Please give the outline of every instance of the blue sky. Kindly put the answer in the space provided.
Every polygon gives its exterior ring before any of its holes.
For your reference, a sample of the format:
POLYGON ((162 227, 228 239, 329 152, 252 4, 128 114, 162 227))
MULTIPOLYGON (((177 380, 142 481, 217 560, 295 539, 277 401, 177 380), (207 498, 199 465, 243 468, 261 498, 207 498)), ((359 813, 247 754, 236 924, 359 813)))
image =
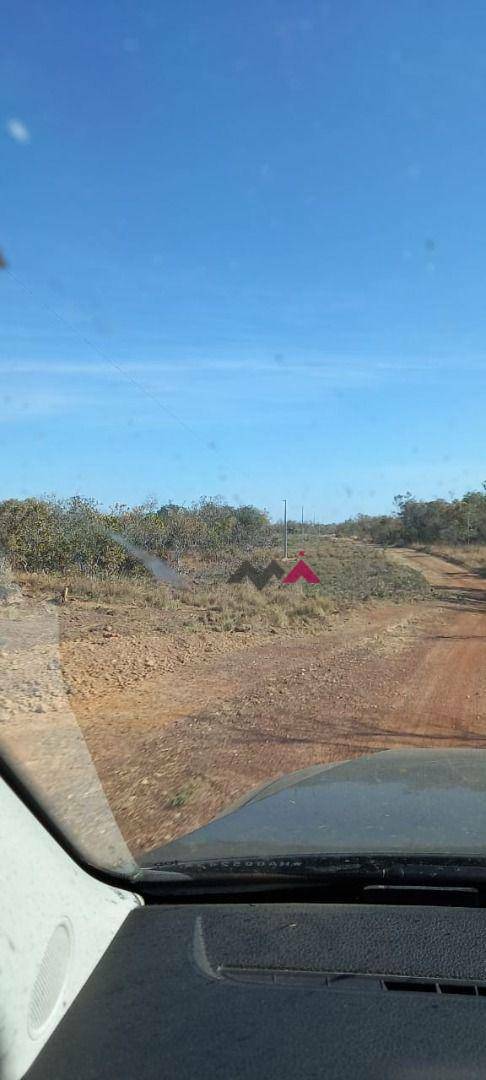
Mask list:
POLYGON ((7 0, 1 49, 1 246, 9 265, 0 274, 0 498, 46 493, 93 495, 102 502, 140 503, 147 496, 188 503, 203 494, 256 503, 279 515, 286 495, 290 512, 328 520, 390 508, 394 494, 409 489, 421 497, 459 493, 486 478, 483 449, 486 376, 486 10, 480 0, 391 3, 387 0, 213 0, 80 2, 52 0, 46 5, 7 0))

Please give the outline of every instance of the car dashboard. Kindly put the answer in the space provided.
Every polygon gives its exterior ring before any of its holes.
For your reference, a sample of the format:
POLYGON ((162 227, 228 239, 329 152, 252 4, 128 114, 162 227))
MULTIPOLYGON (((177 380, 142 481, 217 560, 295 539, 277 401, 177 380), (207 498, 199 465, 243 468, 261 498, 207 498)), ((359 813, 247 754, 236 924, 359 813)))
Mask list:
POLYGON ((29 1080, 112 1080, 168 1077, 228 1080, 232 1078, 339 1078, 484 1077, 486 1073, 486 912, 480 908, 378 903, 179 904, 152 904, 133 910, 27 1074, 29 1080))

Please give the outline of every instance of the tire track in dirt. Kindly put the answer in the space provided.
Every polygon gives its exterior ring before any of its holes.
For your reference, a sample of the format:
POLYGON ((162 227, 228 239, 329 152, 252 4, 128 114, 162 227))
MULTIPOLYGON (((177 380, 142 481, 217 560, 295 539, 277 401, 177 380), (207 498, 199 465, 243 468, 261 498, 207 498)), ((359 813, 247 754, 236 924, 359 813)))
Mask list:
POLYGON ((410 729, 425 738, 442 740, 445 745, 482 745, 486 737, 486 581, 439 557, 413 551, 404 551, 393 556, 421 571, 441 597, 440 610, 425 634, 416 653, 414 667, 402 688, 396 715, 408 720, 410 729))
POLYGON ((142 649, 140 664, 146 674, 123 689, 103 680, 91 693, 89 656, 110 649, 111 636, 88 647, 85 658, 74 642, 63 645, 63 665, 68 681, 76 668, 81 685, 87 674, 89 694, 69 698, 123 835, 132 850, 146 850, 199 826, 258 784, 307 765, 336 761, 393 747, 486 746, 486 581, 437 557, 402 549, 389 555, 421 571, 436 591, 435 599, 412 603, 370 602, 331 620, 325 633, 262 635, 251 644, 232 642, 230 652, 222 646, 203 654, 195 648, 184 661, 180 644, 170 662, 147 667, 145 637, 140 633, 132 647, 142 649))
MULTIPOLYGON (((259 647, 219 661, 214 675, 233 686, 234 693, 202 708, 189 718, 179 718, 167 726, 163 737, 166 759, 160 780, 175 796, 175 806, 163 796, 154 816, 150 793, 152 782, 148 775, 147 798, 140 806, 137 795, 135 815, 127 823, 132 844, 148 847, 200 825, 253 786, 288 771, 320 762, 336 761, 392 747, 486 746, 486 581, 437 557, 403 550, 390 555, 421 571, 436 591, 436 601, 398 608, 381 604, 344 621, 325 638, 259 647)), ((156 757, 159 735, 148 733, 147 751, 156 757)))
POLYGON ((122 694, 111 694, 77 704, 77 715, 116 816, 129 844, 139 850, 160 843, 205 822, 240 795, 265 780, 318 761, 338 760, 385 746, 387 737, 377 735, 376 698, 382 700, 399 679, 402 654, 416 640, 427 604, 372 603, 339 617, 325 635, 274 639, 197 664, 191 663, 190 670, 150 679, 122 694))

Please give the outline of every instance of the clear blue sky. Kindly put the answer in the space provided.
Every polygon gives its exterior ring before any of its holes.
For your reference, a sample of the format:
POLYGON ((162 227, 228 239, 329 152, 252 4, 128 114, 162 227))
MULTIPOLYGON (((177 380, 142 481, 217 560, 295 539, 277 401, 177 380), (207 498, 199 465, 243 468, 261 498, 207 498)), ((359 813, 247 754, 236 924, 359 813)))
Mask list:
POLYGON ((187 503, 205 493, 262 505, 278 516, 285 495, 291 512, 331 520, 360 511, 388 510, 394 494, 409 489, 421 497, 459 493, 485 479, 486 307, 486 9, 481 0, 347 0, 178 0, 101 0, 97 3, 51 0, 45 4, 6 0, 1 47, 1 247, 10 267, 0 272, 0 498, 46 493, 95 495, 101 502, 140 502, 148 495, 187 503))

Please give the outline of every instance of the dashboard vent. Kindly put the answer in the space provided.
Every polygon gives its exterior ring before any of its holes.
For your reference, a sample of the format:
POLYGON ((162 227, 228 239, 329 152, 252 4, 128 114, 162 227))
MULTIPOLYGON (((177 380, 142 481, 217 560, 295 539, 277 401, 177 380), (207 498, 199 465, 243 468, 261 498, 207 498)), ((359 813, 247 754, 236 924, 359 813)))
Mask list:
POLYGON ((279 969, 239 968, 222 966, 217 969, 216 977, 224 978, 241 983, 248 983, 276 987, 315 989, 324 989, 349 992, 359 991, 370 992, 386 991, 391 992, 427 993, 442 996, 456 995, 478 997, 486 997, 486 984, 446 981, 396 976, 387 976, 359 973, 329 973, 314 971, 302 971, 279 969))
POLYGON ((432 980, 412 980, 406 979, 395 978, 391 979, 382 979, 383 989, 390 991, 398 991, 427 992, 442 995, 453 995, 486 996, 486 985, 471 983, 456 983, 436 982, 432 980))

